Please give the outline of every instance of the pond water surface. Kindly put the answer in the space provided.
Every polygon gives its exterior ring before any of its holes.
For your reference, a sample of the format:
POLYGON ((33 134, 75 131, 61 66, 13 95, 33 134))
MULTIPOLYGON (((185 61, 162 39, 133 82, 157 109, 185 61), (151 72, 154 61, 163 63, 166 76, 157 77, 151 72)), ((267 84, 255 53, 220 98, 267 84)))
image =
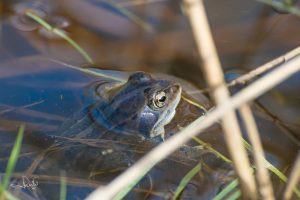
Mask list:
MULTIPOLYGON (((92 136, 80 138, 74 136, 89 128, 97 132, 97 126, 90 127, 89 122, 79 123, 83 116, 80 110, 95 101, 92 93, 99 77, 91 76, 52 61, 49 58, 77 66, 126 71, 140 71, 169 74, 186 80, 199 89, 206 87, 201 72, 192 35, 180 1, 155 0, 151 1, 49 0, 42 1, 5 1, 1 4, 0 87, 0 178, 5 172, 6 166, 19 126, 25 123, 26 129, 20 156, 9 189, 21 199, 58 199, 60 190, 60 176, 67 176, 67 199, 82 199, 99 186, 107 183, 136 161, 161 141, 157 139, 145 141, 135 137, 112 134, 103 138, 92 136), (39 15, 55 26, 61 28, 93 58, 94 64, 87 62, 81 54, 65 41, 37 25, 22 14, 26 7, 37 10, 39 15), (69 135, 61 135, 64 127, 71 127, 75 124, 74 129, 70 128, 69 135), (23 180, 34 186, 22 188, 23 180)), ((211 0, 205 2, 212 31, 224 71, 228 73, 244 73, 300 45, 300 18, 289 14, 280 14, 273 9, 256 1, 236 0, 211 0)), ((232 167, 192 141, 188 146, 183 147, 167 159, 151 170, 125 199, 170 199, 183 176, 197 164, 202 163, 203 168, 188 185, 181 196, 182 199, 212 199, 229 182, 235 178, 232 167)), ((267 159, 287 175, 299 148, 300 128, 300 94, 300 75, 296 74, 292 78, 261 97, 253 105, 267 159)), ((205 111, 181 101, 177 110, 177 115, 166 128, 168 137, 200 115, 205 111)), ((228 155, 219 124, 216 124, 199 137, 228 157, 228 155)), ((272 174, 277 198, 285 186, 272 174)), ((208 109, 212 104, 204 97, 199 102, 205 104, 208 109)))

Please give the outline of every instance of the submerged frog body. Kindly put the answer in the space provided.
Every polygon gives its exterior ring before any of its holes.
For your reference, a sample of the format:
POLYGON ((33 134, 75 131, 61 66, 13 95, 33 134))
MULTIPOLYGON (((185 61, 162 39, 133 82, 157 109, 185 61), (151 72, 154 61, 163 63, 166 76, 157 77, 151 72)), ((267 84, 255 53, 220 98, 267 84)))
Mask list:
MULTIPOLYGON (((172 126, 177 127, 183 121, 191 121, 189 112, 193 110, 188 107, 186 101, 181 101, 179 106, 181 94, 186 95, 186 84, 174 79, 169 79, 164 76, 159 78, 155 75, 151 76, 145 73, 138 72, 131 75, 126 82, 114 81, 100 78, 89 82, 84 81, 79 86, 80 93, 89 94, 84 96, 75 95, 70 98, 61 99, 65 107, 72 98, 84 98, 84 107, 77 104, 71 108, 78 109, 71 117, 71 113, 65 114, 69 119, 61 119, 65 121, 58 130, 40 131, 27 132, 22 145, 22 150, 30 162, 18 162, 18 169, 24 169, 23 174, 47 175, 47 177, 59 177, 61 170, 65 170, 67 177, 83 181, 74 186, 74 182, 67 185, 78 192, 68 194, 68 198, 83 198, 82 182, 93 185, 87 189, 93 189, 95 181, 102 184, 106 184, 138 160, 161 141, 159 136, 164 136, 164 132, 169 133, 177 132, 172 126), (140 140, 139 134, 150 139, 140 140)), ((178 184, 183 176, 202 159, 202 150, 193 146, 187 146, 181 148, 168 158, 152 169, 132 192, 128 195, 128 199, 159 199, 155 194, 161 194, 165 197, 171 195, 171 191, 175 191, 178 184), (146 194, 139 192, 146 190, 146 194)), ((186 188, 187 193, 183 193, 182 196, 200 198, 207 194, 211 195, 213 190, 205 188, 196 180, 186 188), (201 187, 193 188, 197 183, 201 187)), ((221 176, 217 176, 214 170, 212 175, 208 175, 211 170, 207 173, 201 169, 201 181, 208 183, 209 179, 202 179, 202 177, 212 177, 209 183, 217 184, 211 188, 218 191, 221 176)), ((37 189, 37 193, 52 199, 56 199, 56 194, 47 192, 49 188, 53 190, 53 182, 37 189)), ((63 80, 61 85, 69 88, 65 79, 68 75, 62 74, 63 80)), ((48 87, 61 89, 51 82, 48 87)), ((66 109, 62 105, 58 108, 66 109)), ((71 82, 76 78, 70 78, 71 82)), ((27 76, 24 80, 28 81, 27 76)))
MULTIPOLYGON (((180 85, 174 81, 163 79, 155 79, 150 75, 142 72, 138 72, 131 75, 125 83, 108 80, 99 80, 88 86, 89 92, 87 105, 81 109, 68 119, 62 125, 57 131, 44 134, 41 138, 39 133, 32 134, 32 139, 39 143, 46 142, 52 143, 39 157, 41 160, 35 162, 36 166, 40 161, 44 160, 39 166, 37 170, 43 173, 45 168, 49 174, 47 153, 60 149, 62 151, 56 156, 57 162, 57 168, 51 165, 54 174, 61 167, 65 168, 66 160, 69 160, 68 165, 78 168, 88 170, 96 168, 111 168, 121 166, 126 167, 136 159, 133 157, 141 155, 129 151, 136 149, 140 152, 146 152, 161 141, 160 136, 164 139, 165 127, 174 117, 181 97, 182 90, 180 85), (112 152, 105 155, 101 153, 108 150, 112 152), (48 141, 43 141, 45 137, 48 141)), ((29 167, 30 170, 35 170, 35 167, 29 167)))
POLYGON ((125 84, 107 82, 98 84, 96 89, 98 96, 98 100, 89 107, 90 115, 97 124, 99 124, 107 129, 125 133, 139 134, 146 138, 150 138, 160 135, 164 138, 164 126, 170 122, 175 115, 177 106, 180 100, 181 94, 181 86, 178 84, 168 80, 158 80, 153 78, 148 74, 142 72, 138 72, 131 75, 125 84))

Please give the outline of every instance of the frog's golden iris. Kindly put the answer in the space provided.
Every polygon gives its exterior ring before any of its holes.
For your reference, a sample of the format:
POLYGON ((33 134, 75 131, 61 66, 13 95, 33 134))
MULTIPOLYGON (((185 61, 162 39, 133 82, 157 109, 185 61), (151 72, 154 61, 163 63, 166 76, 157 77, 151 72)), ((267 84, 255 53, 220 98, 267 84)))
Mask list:
POLYGON ((160 108, 164 107, 165 103, 166 99, 167 101, 166 93, 163 91, 161 91, 157 93, 153 99, 154 99, 153 102, 156 107, 160 108))

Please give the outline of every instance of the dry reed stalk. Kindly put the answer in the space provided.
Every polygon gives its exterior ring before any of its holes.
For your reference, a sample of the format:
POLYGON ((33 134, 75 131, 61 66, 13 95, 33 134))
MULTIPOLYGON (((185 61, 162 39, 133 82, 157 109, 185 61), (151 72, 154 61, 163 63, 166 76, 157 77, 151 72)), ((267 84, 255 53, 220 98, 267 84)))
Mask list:
POLYGON ((296 188, 298 181, 299 183, 300 177, 300 152, 299 150, 298 155, 296 161, 290 174, 288 181, 288 183, 284 192, 283 198, 284 200, 288 200, 291 199, 294 188, 296 188))
MULTIPOLYGON (((258 77, 279 65, 284 63, 299 55, 300 55, 300 47, 298 47, 294 49, 285 54, 278 57, 250 71, 227 83, 227 87, 229 87, 233 86, 237 84, 245 84, 250 81, 258 77)), ((209 89, 204 89, 200 91, 204 92, 208 92, 212 90, 208 88, 209 89)))
MULTIPOLYGON (((225 83, 223 71, 217 55, 217 52, 214 45, 207 18, 202 0, 184 0, 184 5, 186 13, 189 19, 195 40, 199 55, 202 59, 203 65, 202 69, 208 82, 209 87, 213 89, 212 94, 217 105, 222 104, 228 99, 230 95, 225 83)), ((222 125, 225 136, 225 140, 233 162, 235 169, 240 181, 240 185, 245 199, 257 199, 257 192, 254 178, 251 172, 249 159, 248 159, 246 150, 243 145, 242 137, 237 118, 234 112, 229 112, 222 120, 222 125)))
POLYGON ((229 87, 238 84, 244 84, 249 81, 270 70, 279 65, 284 63, 297 56, 300 55, 300 47, 298 47, 281 56, 276 58, 269 62, 260 66, 241 76, 233 80, 227 85, 229 87))
POLYGON ((259 137, 259 133, 256 125, 254 117, 250 109, 251 109, 249 105, 247 104, 243 104, 239 109, 240 112, 243 117, 243 121, 244 121, 249 138, 251 144, 252 144, 253 148, 253 152, 256 170, 256 179, 259 187, 258 189, 262 199, 267 200, 271 200, 275 199, 271 182, 268 171, 266 167, 263 148, 259 137))
POLYGON ((100 187, 91 193, 87 198, 87 200, 111 200, 118 192, 127 187, 135 181, 140 179, 156 164, 161 161, 172 153, 178 148, 192 138, 192 137, 197 135, 206 128, 210 126, 216 121, 228 113, 249 101, 254 99, 273 87, 282 82, 292 75, 300 71, 300 55, 275 69, 268 74, 254 82, 229 99, 225 100, 227 104, 220 104, 204 118, 198 119, 196 120, 177 134, 164 142, 153 149, 146 155, 107 185, 108 186, 100 187))

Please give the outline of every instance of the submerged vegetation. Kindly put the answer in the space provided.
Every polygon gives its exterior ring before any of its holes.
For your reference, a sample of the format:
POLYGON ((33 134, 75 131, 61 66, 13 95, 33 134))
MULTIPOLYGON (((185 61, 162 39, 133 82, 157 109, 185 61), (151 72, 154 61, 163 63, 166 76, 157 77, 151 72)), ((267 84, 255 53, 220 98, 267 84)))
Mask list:
MULTIPOLYGON (((205 14, 202 1, 185 0, 183 4, 184 10, 190 23, 195 40, 198 53, 203 62, 203 71, 216 106, 209 109, 202 105, 191 97, 182 95, 182 99, 201 110, 203 110, 205 114, 185 127, 180 127, 179 132, 157 145, 143 149, 133 145, 134 149, 129 151, 141 151, 136 163, 129 163, 124 167, 122 161, 119 162, 120 166, 115 168, 107 165, 108 170, 104 169, 97 174, 104 174, 108 171, 113 173, 120 172, 111 182, 101 183, 100 187, 92 192, 86 199, 124 199, 130 192, 141 189, 137 186, 158 163, 165 159, 172 159, 171 154, 178 149, 183 148, 185 143, 191 140, 196 143, 191 150, 208 152, 227 166, 228 173, 234 169, 234 177, 229 178, 220 186, 220 190, 213 198, 214 200, 243 198, 248 199, 278 199, 277 191, 272 188, 281 181, 273 183, 274 179, 270 179, 271 172, 287 185, 283 196, 290 200, 292 192, 294 197, 300 199, 300 192, 297 186, 300 178, 299 167, 293 168, 290 174, 295 174, 293 181, 287 177, 286 172, 280 170, 266 158, 262 143, 259 137, 258 129, 249 102, 263 94, 294 74, 300 73, 299 51, 294 50, 292 56, 283 56, 278 59, 282 61, 272 61, 238 78, 230 83, 225 83, 222 68, 216 52, 205 14), (198 135, 215 122, 224 128, 225 139, 229 154, 221 152, 208 142, 204 142, 198 135), (242 123, 245 127, 250 144, 243 137, 240 130, 238 121, 234 113, 237 108, 242 118, 242 123), (231 97, 225 84, 234 87, 240 83, 244 88, 231 97)), ((76 147, 81 148, 86 145, 92 149, 83 148, 87 152, 101 156, 108 156, 108 161, 114 160, 114 152, 111 148, 96 149, 96 153, 93 148, 102 143, 119 143, 114 138, 110 141, 82 138, 70 138, 62 136, 54 139, 58 140, 67 141, 65 147, 55 146, 43 152, 42 156, 33 162, 37 167, 44 156, 53 153, 54 155, 62 149, 73 149, 74 154, 80 155, 76 147)), ((197 157, 194 161, 185 165, 194 165, 184 174, 173 174, 180 180, 172 193, 172 198, 156 192, 164 198, 179 199, 192 180, 211 170, 210 166, 197 157)), ((24 129, 23 124, 19 130, 4 176, 1 180, 0 195, 8 199, 15 199, 7 190, 20 152, 24 129)), ((35 14, 33 10, 27 9, 24 14, 49 31, 60 36, 82 55, 89 64, 95 63, 91 56, 66 32, 52 26, 44 19, 35 14)), ((126 80, 120 78, 113 75, 109 76, 98 71, 69 64, 52 58, 48 58, 51 62, 59 64, 93 76, 104 77, 123 84, 126 80)), ((125 8, 115 3, 105 2, 147 31, 154 31, 151 26, 125 8)), ((72 183, 71 178, 62 171, 59 178, 60 186, 59 199, 67 199, 67 186, 72 183)), ((284 4, 273 1, 261 1, 284 11, 298 15, 298 8, 289 4, 284 4)), ((154 193, 151 175, 149 175, 150 188, 146 196, 154 193)), ((118 155, 115 160, 129 159, 118 155)), ((129 138, 123 145, 132 145, 129 138)), ((296 159, 294 166, 299 166, 300 159, 296 159)), ((77 156, 67 152, 75 160, 77 156)), ((33 169, 28 169, 27 173, 34 171, 33 169)), ((72 185, 78 183, 77 178, 72 185)))
POLYGON ((0 199, 3 197, 8 199, 11 200, 16 199, 14 196, 7 191, 6 191, 10 183, 10 181, 11 177, 16 165, 21 148, 22 144, 23 134, 24 136, 25 125, 21 125, 18 132, 15 143, 12 149, 11 153, 6 169, 5 175, 1 178, 0 193, 0 199))

